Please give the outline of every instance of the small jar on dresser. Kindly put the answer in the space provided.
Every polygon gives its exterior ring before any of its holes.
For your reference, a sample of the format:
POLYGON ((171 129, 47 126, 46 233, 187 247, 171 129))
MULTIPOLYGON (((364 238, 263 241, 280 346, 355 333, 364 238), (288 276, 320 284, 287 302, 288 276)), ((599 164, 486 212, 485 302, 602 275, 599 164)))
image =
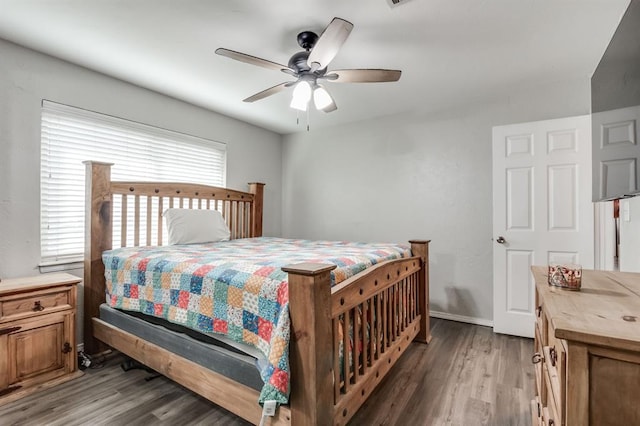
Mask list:
POLYGON ((77 286, 81 279, 66 273, 57 273, 21 278, 0 280, 0 405, 10 402, 36 391, 50 387, 77 377, 82 374, 77 368, 76 339, 76 312, 77 286))

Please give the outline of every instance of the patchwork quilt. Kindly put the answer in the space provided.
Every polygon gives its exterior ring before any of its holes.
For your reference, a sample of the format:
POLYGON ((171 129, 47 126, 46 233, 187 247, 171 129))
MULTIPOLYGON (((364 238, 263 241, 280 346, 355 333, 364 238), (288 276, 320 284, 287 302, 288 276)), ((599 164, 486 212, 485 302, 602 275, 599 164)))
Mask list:
POLYGON ((302 262, 334 264, 338 267, 331 272, 332 286, 382 261, 411 256, 408 245, 299 240, 261 237, 204 244, 121 248, 102 253, 105 266, 107 304, 115 308, 140 312, 162 318, 204 333, 221 333, 235 341, 255 347, 265 357, 257 362, 264 384, 259 401, 274 400, 280 403, 287 403, 289 394, 289 350, 290 328, 287 274, 280 269, 284 266, 302 262))

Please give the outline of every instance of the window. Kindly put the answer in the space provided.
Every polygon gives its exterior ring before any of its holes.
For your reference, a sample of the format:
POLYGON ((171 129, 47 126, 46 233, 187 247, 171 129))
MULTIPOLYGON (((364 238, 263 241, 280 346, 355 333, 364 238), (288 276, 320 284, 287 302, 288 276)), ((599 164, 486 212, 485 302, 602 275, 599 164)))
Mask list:
POLYGON ((220 143, 59 104, 43 100, 41 126, 41 265, 75 262, 83 260, 84 244, 84 227, 85 167, 83 161, 90 160, 114 163, 112 170, 112 180, 144 180, 200 183, 216 186, 225 186, 226 168, 226 144, 220 143))

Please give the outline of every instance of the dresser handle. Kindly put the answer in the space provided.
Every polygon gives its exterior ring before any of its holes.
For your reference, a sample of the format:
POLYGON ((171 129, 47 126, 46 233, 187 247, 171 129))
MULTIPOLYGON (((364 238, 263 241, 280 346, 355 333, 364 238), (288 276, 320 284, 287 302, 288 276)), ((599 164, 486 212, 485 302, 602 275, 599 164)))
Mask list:
POLYGON ((551 347, 549 351, 550 353, 550 358, 551 364, 554 368, 556 366, 557 358, 557 353, 555 347, 551 347))
POLYGON ((45 309, 44 306, 42 306, 40 301, 35 301, 34 303, 34 307, 31 309, 35 312, 38 312, 43 310, 45 309))
POLYGON ((535 364, 542 362, 544 360, 543 356, 539 353, 536 353, 532 356, 531 361, 534 365, 535 364))

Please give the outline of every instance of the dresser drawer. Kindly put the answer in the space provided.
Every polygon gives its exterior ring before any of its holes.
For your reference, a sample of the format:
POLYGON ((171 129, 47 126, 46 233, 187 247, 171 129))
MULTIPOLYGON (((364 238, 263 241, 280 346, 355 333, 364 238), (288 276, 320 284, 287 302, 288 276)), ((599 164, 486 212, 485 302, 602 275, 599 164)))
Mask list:
POLYGON ((536 288, 535 298, 536 300, 536 307, 535 311, 536 321, 536 328, 540 334, 541 340, 541 345, 546 347, 547 343, 548 325, 547 319, 542 302, 540 295, 536 288))
POLYGON ((534 368, 536 377, 536 390, 538 398, 540 403, 546 404, 547 396, 546 388, 543 381, 544 367, 544 360, 543 347, 541 337, 537 326, 535 330, 534 349, 534 354, 532 357, 532 363, 534 364, 534 368))
POLYGON ((547 426, 560 426, 560 422, 557 421, 549 407, 544 407, 542 410, 542 425, 547 426))
POLYGON ((57 311, 72 308, 72 286, 60 287, 48 291, 43 290, 15 295, 5 296, 0 298, 0 321, 10 320, 45 314, 53 311, 57 311))
POLYGON ((554 354, 553 349, 547 346, 543 348, 544 363, 543 372, 546 390, 546 405, 549 409, 552 418, 556 425, 561 425, 565 410, 566 386, 566 380, 562 379, 559 372, 566 372, 566 352, 562 350, 554 354))
POLYGON ((543 424, 542 411, 542 407, 538 398, 536 398, 531 401, 531 405, 532 425, 535 426, 542 426, 543 424))
POLYGON ((548 329, 548 335, 547 339, 548 353, 545 357, 546 364, 552 377, 555 377, 552 383, 556 388, 556 377, 557 379, 557 390, 559 394, 558 405, 558 413, 563 416, 564 410, 564 404, 566 377, 567 353, 565 341, 556 337, 555 334, 555 329, 552 322, 548 321, 547 325, 548 329))

